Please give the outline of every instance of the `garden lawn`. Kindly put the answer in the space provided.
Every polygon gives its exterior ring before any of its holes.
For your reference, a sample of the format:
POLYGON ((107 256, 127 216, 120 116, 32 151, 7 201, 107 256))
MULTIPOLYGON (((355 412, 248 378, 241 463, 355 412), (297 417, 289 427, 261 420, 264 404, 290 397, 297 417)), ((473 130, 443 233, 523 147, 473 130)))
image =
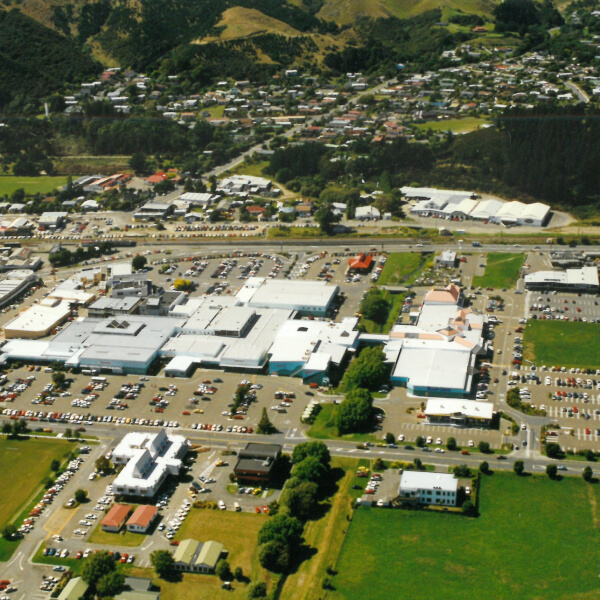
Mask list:
POLYGON ((0 176, 0 196, 5 195, 10 195, 18 189, 24 189, 26 194, 34 194, 39 193, 44 194, 49 193, 62 186, 66 185, 67 181, 67 176, 50 176, 28 177, 4 176, 0 176))
POLYGON ((126 530, 120 533, 115 533, 107 532, 102 530, 99 521, 98 524, 88 539, 91 543, 108 545, 132 547, 140 546, 146 538, 146 535, 138 533, 134 533, 126 530))
POLYGON ((488 253, 484 276, 474 276, 472 282, 472 286, 479 286, 485 288, 489 287, 496 288, 513 288, 518 280, 520 272, 525 260, 525 254, 495 253, 488 253))
POLYGON ((425 266, 430 255, 423 253, 415 253, 403 252, 401 253, 393 253, 388 256, 385 265, 377 283, 381 285, 399 285, 412 283, 421 269, 425 266))
POLYGON ((474 117, 468 117, 461 119, 450 119, 429 121, 415 125, 417 128, 426 131, 430 129, 435 132, 442 132, 451 131, 457 133, 467 133, 478 129, 489 121, 474 117))
POLYGON ((390 309, 387 316, 386 322, 382 324, 376 323, 364 317, 361 318, 361 325, 364 326, 367 333, 386 333, 390 331, 400 316, 403 303, 406 296, 405 294, 393 294, 387 290, 383 290, 382 294, 385 299, 390 304, 390 309))
POLYGON ((600 581, 598 574, 600 547, 597 542, 600 531, 600 485, 587 484, 579 477, 554 481, 545 476, 518 477, 511 473, 496 473, 482 479, 480 518, 471 519, 456 515, 431 512, 359 508, 355 514, 343 547, 333 584, 337 591, 327 598, 339 600, 388 600, 392 598, 444 598, 450 600, 468 597, 473 600, 588 599, 600 597, 600 581))
POLYGON ((529 320, 524 333, 524 342, 525 358, 539 365, 590 368, 596 369, 600 368, 600 326, 596 324, 577 322, 569 322, 550 320, 529 320))

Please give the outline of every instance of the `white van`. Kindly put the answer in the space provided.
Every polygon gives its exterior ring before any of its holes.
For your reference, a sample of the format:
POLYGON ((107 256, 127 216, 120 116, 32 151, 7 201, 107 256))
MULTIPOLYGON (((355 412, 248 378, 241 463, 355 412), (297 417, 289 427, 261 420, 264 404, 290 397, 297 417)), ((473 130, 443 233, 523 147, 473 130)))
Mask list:
POLYGON ((218 503, 219 509, 222 510, 226 510, 226 506, 224 502, 225 501, 219 500, 218 503))
POLYGON ((234 508, 236 512, 237 512, 241 511, 241 507, 237 501, 235 502, 234 503, 234 508))

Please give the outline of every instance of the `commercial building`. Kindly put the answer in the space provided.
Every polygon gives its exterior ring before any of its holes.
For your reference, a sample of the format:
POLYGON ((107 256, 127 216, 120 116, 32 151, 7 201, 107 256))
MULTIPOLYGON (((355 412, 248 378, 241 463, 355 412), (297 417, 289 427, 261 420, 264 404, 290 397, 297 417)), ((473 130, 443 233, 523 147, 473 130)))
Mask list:
POLYGON ((143 299, 138 297, 129 296, 122 298, 117 298, 101 297, 88 307, 88 316, 96 318, 104 318, 121 315, 130 315, 137 311, 143 299))
POLYGON ((540 203, 525 204, 517 201, 503 202, 496 200, 476 200, 474 194, 466 191, 442 190, 431 188, 414 188, 407 186, 400 189, 408 200, 413 202, 410 212, 418 216, 442 218, 450 220, 463 220, 468 219, 499 224, 507 226, 522 225, 542 227, 548 223, 551 215, 550 206, 540 203))
POLYGON ((113 452, 112 460, 116 466, 124 465, 114 481, 113 486, 116 493, 131 496, 139 496, 150 498, 154 496, 168 475, 179 475, 183 460, 189 448, 189 442, 184 436, 167 434, 166 430, 162 429, 156 434, 132 432, 126 435, 117 446, 113 452))
POLYGON ((128 531, 136 533, 146 533, 158 516, 158 509, 156 506, 148 505, 140 505, 133 513, 126 523, 126 527, 128 531))
POLYGON ((356 271, 368 271, 372 264, 373 258, 371 254, 361 253, 353 257, 348 260, 348 265, 349 269, 356 271))
POLYGON ((18 270, 29 270, 36 271, 42 266, 42 258, 34 255, 32 249, 24 247, 3 251, 0 257, 0 271, 4 272, 18 270))
POLYGON ((39 218, 38 224, 40 229, 58 230, 62 228, 66 222, 68 213, 66 212, 44 212, 39 218))
POLYGON ((429 398, 424 412, 427 424, 432 424, 449 425, 457 427, 490 427, 494 416, 493 403, 489 402, 450 398, 429 398))
POLYGON ((173 212, 175 208, 175 204, 152 202, 148 202, 133 214, 133 221, 162 221, 167 219, 173 212))
POLYGON ((434 473, 419 471, 404 471, 401 476, 398 492, 400 501, 424 505, 435 505, 456 506, 457 502, 458 481, 452 474, 434 473))
POLYGON ((115 503, 112 506, 100 523, 101 529, 104 531, 114 533, 118 533, 125 524, 132 510, 130 505, 115 503))
POLYGON ((450 250, 446 250, 442 252, 441 256, 436 259, 437 264, 442 267, 452 268, 456 266, 457 255, 456 251, 450 250))
POLYGON ((66 321, 70 314, 71 310, 69 303, 64 301, 52 298, 45 298, 37 304, 35 304, 25 310, 12 320, 5 324, 3 328, 5 339, 21 338, 22 339, 34 339, 43 337, 49 334, 57 327, 66 321))
POLYGON ((192 539, 189 539, 181 541, 173 557, 175 569, 181 571, 203 573, 214 573, 217 564, 221 557, 225 552, 223 544, 215 541, 209 541, 202 543, 192 539))
POLYGON ((39 281, 39 277, 31 270, 17 270, 12 272, 0 281, 0 308, 10 304, 17 299, 39 281))
POLYGON ((234 469, 234 473, 238 480, 263 484, 268 484, 271 474, 273 468, 282 451, 282 446, 276 444, 254 443, 248 443, 245 449, 238 451, 238 459, 234 469))
POLYGON ((285 322, 278 332, 270 349, 269 372, 274 375, 278 375, 302 377, 305 382, 322 383, 329 373, 331 368, 342 364, 348 353, 354 352, 358 346, 359 334, 357 327, 358 319, 353 317, 343 319, 339 322, 296 320, 289 320, 285 322))
POLYGON ((418 396, 453 397, 465 397, 470 394, 477 355, 487 350, 483 337, 486 318, 473 312, 471 308, 462 308, 464 295, 456 285, 452 284, 443 289, 432 289, 427 293, 414 325, 394 325, 385 348, 387 360, 393 364, 391 383, 407 387, 409 393, 418 396))
POLYGON ((250 277, 236 296, 239 301, 253 308, 280 309, 292 310, 303 316, 326 316, 332 309, 336 298, 339 293, 339 287, 330 285, 323 281, 287 281, 258 277, 250 277))
POLYGON ((540 271, 526 275, 524 278, 525 287, 529 290, 554 290, 568 292, 586 292, 597 293, 599 290, 599 280, 597 267, 583 267, 579 269, 568 269, 565 271, 540 271))

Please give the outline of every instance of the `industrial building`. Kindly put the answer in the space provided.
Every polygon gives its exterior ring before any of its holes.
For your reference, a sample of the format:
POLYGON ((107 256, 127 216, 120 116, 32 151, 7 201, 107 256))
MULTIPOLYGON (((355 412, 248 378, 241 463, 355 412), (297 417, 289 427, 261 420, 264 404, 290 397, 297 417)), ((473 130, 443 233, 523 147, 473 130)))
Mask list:
POLYGON ((597 267, 583 267, 579 269, 568 269, 564 271, 540 271, 526 275, 524 278, 525 287, 529 290, 554 290, 568 292, 586 292, 597 293, 599 290, 599 280, 597 267))
POLYGON ((435 473, 419 471, 404 471, 401 476, 398 492, 400 501, 424 505, 435 505, 456 506, 457 502, 458 481, 453 474, 435 473))
POLYGON ((519 201, 503 202, 496 200, 476 200, 473 193, 465 191, 443 190, 431 188, 414 188, 407 186, 400 189, 406 198, 415 202, 409 211, 413 214, 424 217, 434 217, 455 220, 463 220, 468 219, 499 224, 506 226, 523 225, 539 227, 545 226, 551 218, 550 206, 540 203, 525 204, 519 201))
POLYGON ((426 417, 426 423, 430 424, 449 425, 457 427, 490 427, 492 423, 494 413, 493 408, 493 403, 489 402, 450 398, 429 398, 424 413, 426 417))
POLYGON ((39 281, 39 277, 31 270, 17 270, 12 272, 0 281, 0 309, 10 304, 27 291, 39 281))
POLYGON ((190 443, 184 436, 168 434, 164 428, 157 433, 149 433, 133 432, 126 435, 117 446, 113 452, 112 461, 117 466, 124 465, 114 481, 113 486, 116 493, 131 496, 139 496, 150 498, 154 496, 168 475, 179 475, 183 459, 187 453, 190 443))
POLYGON ((473 312, 471 308, 462 308, 464 295, 457 286, 451 284, 442 290, 432 289, 427 293, 414 325, 394 325, 384 350, 388 361, 393 364, 391 383, 407 387, 410 394, 421 396, 450 397, 465 397, 470 394, 477 355, 486 350, 483 334, 486 321, 484 316, 473 312))

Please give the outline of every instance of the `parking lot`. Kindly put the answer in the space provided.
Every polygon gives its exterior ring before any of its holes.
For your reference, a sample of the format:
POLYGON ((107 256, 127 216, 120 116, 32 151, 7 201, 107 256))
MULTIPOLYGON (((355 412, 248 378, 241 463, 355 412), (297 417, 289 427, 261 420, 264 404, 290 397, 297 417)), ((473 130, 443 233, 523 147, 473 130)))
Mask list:
POLYGON ((528 306, 527 306, 529 318, 538 319, 556 319, 597 323, 600 323, 600 308, 598 296, 589 294, 570 294, 557 292, 541 294, 537 292, 532 292, 528 294, 528 306))

